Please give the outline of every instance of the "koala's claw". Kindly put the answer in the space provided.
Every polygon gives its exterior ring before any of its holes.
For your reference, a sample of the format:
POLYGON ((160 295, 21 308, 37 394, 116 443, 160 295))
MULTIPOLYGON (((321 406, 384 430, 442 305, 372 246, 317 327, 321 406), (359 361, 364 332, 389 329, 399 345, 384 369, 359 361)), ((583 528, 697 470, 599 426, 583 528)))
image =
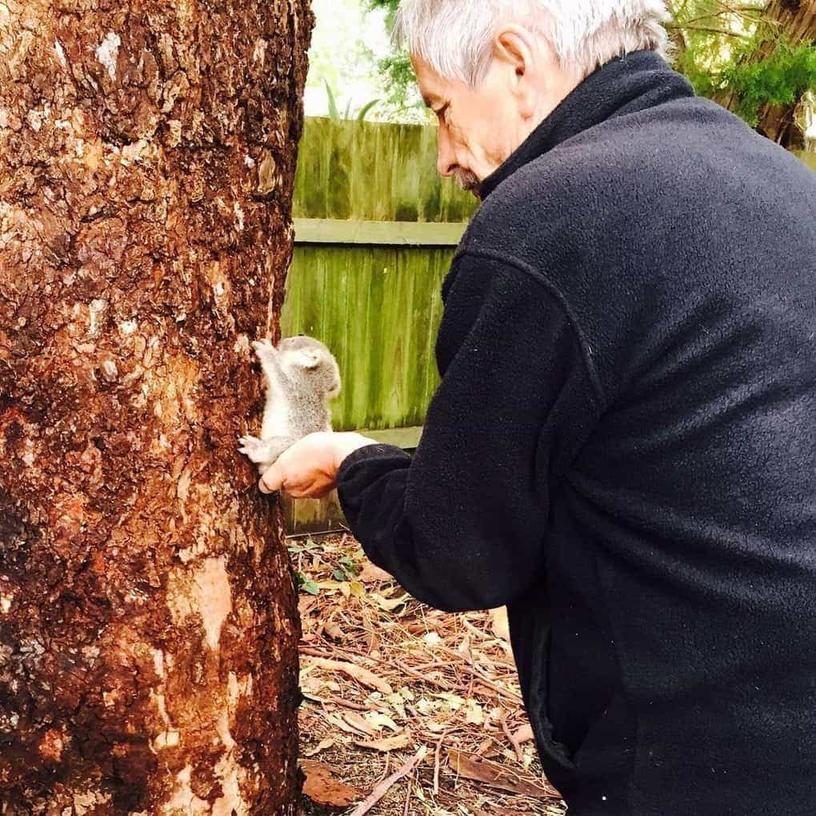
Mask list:
POLYGON ((266 339, 262 340, 253 341, 251 345, 259 358, 263 359, 264 356, 274 356, 277 352, 277 350, 270 340, 266 339))
POLYGON ((239 439, 239 452, 248 457, 252 462, 257 464, 265 461, 265 455, 268 445, 262 440, 253 436, 244 436, 239 439))

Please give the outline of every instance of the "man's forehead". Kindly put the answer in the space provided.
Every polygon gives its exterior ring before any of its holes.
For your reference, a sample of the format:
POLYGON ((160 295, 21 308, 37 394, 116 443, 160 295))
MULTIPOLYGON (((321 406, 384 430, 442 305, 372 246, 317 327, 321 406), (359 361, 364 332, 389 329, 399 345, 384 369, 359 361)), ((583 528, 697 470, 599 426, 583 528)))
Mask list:
POLYGON ((413 56, 412 61, 419 88, 420 94, 426 106, 430 107, 442 100, 444 93, 444 82, 428 64, 419 57, 413 56))

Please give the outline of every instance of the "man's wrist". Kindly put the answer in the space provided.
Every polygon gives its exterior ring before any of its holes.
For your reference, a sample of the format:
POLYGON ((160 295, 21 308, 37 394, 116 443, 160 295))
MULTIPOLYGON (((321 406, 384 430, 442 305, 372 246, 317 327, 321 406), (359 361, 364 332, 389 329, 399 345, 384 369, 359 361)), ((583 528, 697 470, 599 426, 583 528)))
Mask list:
POLYGON ((346 458, 356 451, 364 447, 377 444, 376 441, 357 433, 350 432, 334 433, 334 443, 335 471, 338 472, 346 458))

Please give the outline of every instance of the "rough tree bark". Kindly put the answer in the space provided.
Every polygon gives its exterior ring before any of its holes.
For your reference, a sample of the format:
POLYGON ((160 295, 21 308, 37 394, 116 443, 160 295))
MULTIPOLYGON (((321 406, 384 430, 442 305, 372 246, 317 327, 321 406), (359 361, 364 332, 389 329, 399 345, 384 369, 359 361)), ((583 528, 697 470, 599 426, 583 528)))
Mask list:
POLYGON ((297 600, 276 511, 256 493, 254 472, 236 453, 237 436, 256 425, 262 405, 259 376, 250 366, 250 340, 275 330, 291 251, 290 208, 311 15, 305 0, 0 0, 0 814, 291 814, 296 812, 297 600))

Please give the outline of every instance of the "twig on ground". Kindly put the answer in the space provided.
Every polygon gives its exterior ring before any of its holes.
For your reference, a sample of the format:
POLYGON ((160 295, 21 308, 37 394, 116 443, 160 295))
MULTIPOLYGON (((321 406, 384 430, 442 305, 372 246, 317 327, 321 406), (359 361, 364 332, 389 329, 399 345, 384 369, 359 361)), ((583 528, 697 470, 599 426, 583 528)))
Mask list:
POLYGON ((412 797, 413 787, 411 778, 409 779, 407 787, 407 791, 404 808, 403 816, 409 816, 409 809, 412 797))
POLYGON ((386 794, 397 782, 413 771, 416 766, 424 759, 427 754, 427 748, 423 745, 419 751, 393 774, 389 777, 377 785, 369 796, 354 810, 350 816, 363 816, 371 810, 386 794))
POLYGON ((351 702, 338 697, 331 696, 325 697, 320 697, 301 690, 301 693, 307 701, 317 703, 325 706, 330 705, 334 705, 356 711, 362 712, 377 711, 376 705, 371 704, 363 705, 351 702))
POLYGON ((501 718, 501 726, 503 731, 514 750, 517 758, 520 763, 523 763, 524 759, 523 750, 508 726, 506 716, 501 718))
POLYGON ((433 785, 433 792, 434 796, 438 796, 439 792, 439 782, 441 758, 441 750, 445 737, 444 733, 437 743, 435 751, 433 785))
POLYGON ((406 664, 402 661, 398 660, 394 662, 396 666, 407 674, 429 685, 431 685, 446 691, 452 691, 455 687, 446 681, 437 679, 424 674, 414 669, 406 664))

